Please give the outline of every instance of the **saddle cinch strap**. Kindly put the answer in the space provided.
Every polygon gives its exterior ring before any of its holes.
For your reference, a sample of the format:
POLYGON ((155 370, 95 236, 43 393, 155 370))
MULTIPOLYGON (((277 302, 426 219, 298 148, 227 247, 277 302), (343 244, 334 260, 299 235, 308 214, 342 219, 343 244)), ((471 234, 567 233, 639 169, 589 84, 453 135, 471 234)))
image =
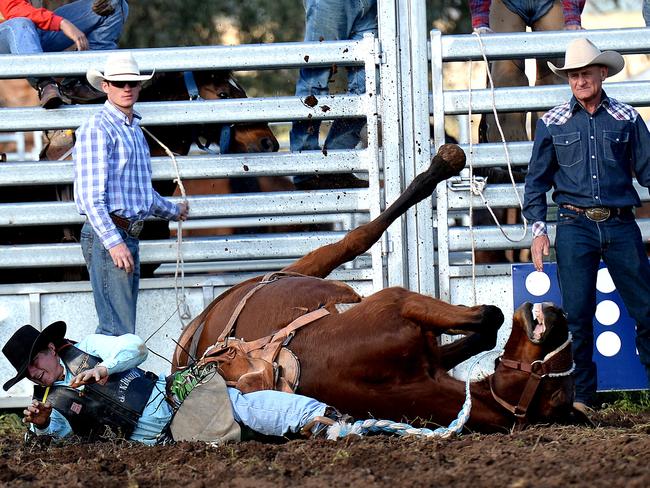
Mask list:
POLYGON ((262 390, 276 390, 292 393, 298 388, 300 373, 300 365, 297 357, 286 346, 293 336, 295 331, 329 314, 328 310, 320 307, 297 318, 282 329, 273 334, 257 340, 248 342, 241 339, 227 337, 210 347, 198 363, 199 368, 216 367, 228 386, 232 386, 244 393, 262 390))
MULTIPOLYGON (((198 348, 198 343, 204 328, 206 317, 217 304, 233 290, 231 288, 216 299, 198 316, 185 328, 179 340, 179 346, 176 350, 174 359, 177 364, 180 364, 180 350, 185 351, 190 358, 195 358, 198 348)), ((298 273, 286 272, 272 272, 265 275, 254 287, 249 290, 236 306, 231 315, 227 324, 217 340, 217 344, 224 342, 231 335, 240 314, 250 297, 254 294, 261 288, 268 284, 272 283, 281 278, 295 276, 304 276, 298 273)))

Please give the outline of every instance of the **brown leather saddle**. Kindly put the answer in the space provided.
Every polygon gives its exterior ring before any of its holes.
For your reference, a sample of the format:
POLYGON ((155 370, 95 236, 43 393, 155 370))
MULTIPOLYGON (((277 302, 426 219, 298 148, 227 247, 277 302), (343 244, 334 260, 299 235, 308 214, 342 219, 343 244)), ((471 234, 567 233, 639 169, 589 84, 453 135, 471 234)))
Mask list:
MULTIPOLYGON (((262 390, 276 390, 294 393, 298 386, 300 377, 300 364, 298 358, 287 346, 298 329, 314 322, 330 313, 327 309, 321 308, 308 312, 297 318, 280 330, 266 337, 252 341, 246 341, 231 336, 236 322, 248 299, 263 286, 283 277, 290 276, 302 276, 294 273, 270 273, 263 277, 261 281, 246 294, 235 308, 226 326, 214 345, 209 348, 197 363, 199 368, 209 366, 216 367, 225 380, 227 385, 234 387, 245 393, 262 390)), ((189 324, 179 343, 183 348, 187 347, 191 355, 195 354, 204 323, 205 312, 189 324)))

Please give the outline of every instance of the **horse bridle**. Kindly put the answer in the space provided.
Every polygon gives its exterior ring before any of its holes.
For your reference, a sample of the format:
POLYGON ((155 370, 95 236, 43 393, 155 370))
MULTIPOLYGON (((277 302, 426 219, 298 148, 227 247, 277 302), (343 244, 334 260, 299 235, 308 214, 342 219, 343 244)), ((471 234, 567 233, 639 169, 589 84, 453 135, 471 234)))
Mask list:
POLYGON ((572 374, 574 366, 571 348, 571 334, 569 334, 567 340, 553 351, 549 353, 541 360, 537 360, 532 363, 505 358, 499 358, 499 366, 528 374, 528 380, 516 406, 501 398, 495 391, 494 384, 494 374, 489 378, 490 388, 493 399, 515 416, 519 422, 525 422, 529 406, 542 380, 546 377, 560 377, 572 374))
MULTIPOLYGON (((232 140, 232 128, 235 124, 221 124, 219 139, 220 154, 225 154, 229 153, 232 140)), ((190 101, 204 100, 200 95, 199 90, 192 71, 188 71, 183 72, 183 77, 190 101)), ((203 144, 195 131, 192 138, 195 144, 202 150, 208 152, 212 152, 209 148, 209 140, 207 145, 203 144)))

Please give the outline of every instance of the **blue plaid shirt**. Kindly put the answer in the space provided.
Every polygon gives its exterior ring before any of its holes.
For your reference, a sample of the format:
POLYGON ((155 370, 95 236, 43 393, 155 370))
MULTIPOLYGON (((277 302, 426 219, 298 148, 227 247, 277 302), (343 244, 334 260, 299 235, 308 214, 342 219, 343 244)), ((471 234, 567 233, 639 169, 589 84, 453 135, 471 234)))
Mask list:
POLYGON ((558 205, 567 204, 585 208, 598 206, 613 207, 640 206, 640 198, 633 186, 633 173, 641 185, 650 188, 650 134, 643 120, 634 108, 607 96, 603 90, 602 101, 593 115, 589 113, 573 98, 568 102, 551 109, 537 123, 533 151, 525 183, 524 216, 533 223, 534 236, 546 232, 545 224, 547 209, 546 192, 554 187, 552 198, 558 205))
POLYGON ((93 228, 100 238, 105 248, 109 249, 123 242, 122 237, 108 214, 112 213, 128 219, 143 219, 151 215, 171 220, 177 220, 181 212, 177 205, 163 198, 151 186, 151 167, 149 149, 139 124, 141 117, 135 112, 131 123, 125 114, 107 101, 101 111, 94 115, 76 131, 76 141, 73 155, 75 163, 74 196, 79 213, 87 216, 93 228))

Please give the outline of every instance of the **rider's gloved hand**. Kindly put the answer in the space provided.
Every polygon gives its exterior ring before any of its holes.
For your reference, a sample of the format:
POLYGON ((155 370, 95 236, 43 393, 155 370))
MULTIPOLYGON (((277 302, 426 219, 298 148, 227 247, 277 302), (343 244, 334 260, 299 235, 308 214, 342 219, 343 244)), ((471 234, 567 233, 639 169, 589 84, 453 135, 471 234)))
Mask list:
POLYGON ((115 8, 112 3, 112 0, 95 0, 92 6, 93 12, 101 16, 109 16, 115 12, 115 8))

